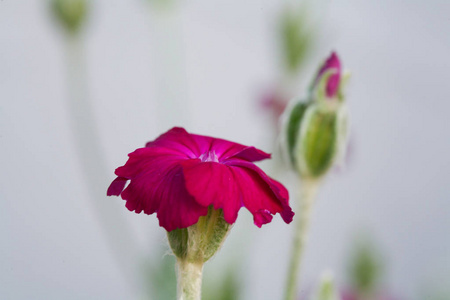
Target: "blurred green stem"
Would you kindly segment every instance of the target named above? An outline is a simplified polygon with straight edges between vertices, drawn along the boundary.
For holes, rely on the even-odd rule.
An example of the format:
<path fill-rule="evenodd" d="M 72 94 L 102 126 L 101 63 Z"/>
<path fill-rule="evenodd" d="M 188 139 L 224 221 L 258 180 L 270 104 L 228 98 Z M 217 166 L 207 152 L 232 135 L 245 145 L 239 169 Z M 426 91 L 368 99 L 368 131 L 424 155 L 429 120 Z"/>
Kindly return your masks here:
<path fill-rule="evenodd" d="M 67 101 L 69 123 L 73 138 L 73 146 L 76 152 L 81 169 L 83 179 L 90 197 L 93 210 L 106 238 L 109 247 L 122 274 L 131 282 L 135 272 L 136 260 L 139 256 L 136 247 L 136 241 L 123 216 L 106 198 L 106 190 L 108 179 L 113 175 L 106 173 L 108 169 L 101 143 L 93 109 L 89 96 L 88 87 L 86 59 L 83 38 L 78 34 L 67 34 L 65 42 L 66 50 L 68 103 Z"/>
<path fill-rule="evenodd" d="M 189 126 L 189 109 L 187 93 L 187 83 L 185 59 L 185 45 L 183 41 L 183 7 L 177 3 L 170 3 L 166 0 L 164 1 L 167 5 L 158 9 L 155 6 L 150 12 L 152 47 L 151 52 L 152 56 L 156 91 L 155 99 L 157 99 L 156 107 L 158 129 L 165 131 L 175 125 L 185 127 Z"/>
<path fill-rule="evenodd" d="M 203 263 L 191 262 L 185 260 L 179 259 L 177 261 L 178 276 L 177 281 L 178 281 L 177 296 L 177 300 L 200 300 L 201 298 L 202 273 L 203 269 Z"/>
<path fill-rule="evenodd" d="M 302 257 L 307 240 L 310 220 L 313 205 L 319 183 L 319 180 L 309 179 L 303 179 L 300 192 L 301 196 L 297 202 L 299 215 L 297 218 L 295 225 L 293 243 L 287 278 L 287 283 L 285 291 L 285 300 L 292 300 L 296 299 L 300 276 L 300 268 Z"/>

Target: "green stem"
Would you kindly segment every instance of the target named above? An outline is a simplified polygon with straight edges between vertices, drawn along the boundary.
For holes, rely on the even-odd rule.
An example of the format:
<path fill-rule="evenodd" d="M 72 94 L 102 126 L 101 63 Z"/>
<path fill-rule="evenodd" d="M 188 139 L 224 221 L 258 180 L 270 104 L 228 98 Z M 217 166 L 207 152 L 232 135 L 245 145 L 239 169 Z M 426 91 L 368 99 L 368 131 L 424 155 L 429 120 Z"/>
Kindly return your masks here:
<path fill-rule="evenodd" d="M 296 299 L 299 282 L 300 268 L 302 256 L 308 236 L 308 232 L 312 208 L 319 183 L 317 180 L 306 179 L 302 181 L 301 190 L 301 196 L 299 201 L 297 201 L 299 215 L 296 221 L 296 225 L 294 231 L 294 236 L 292 249 L 288 272 L 287 283 L 285 293 L 285 300 L 292 300 Z"/>
<path fill-rule="evenodd" d="M 177 277 L 178 282 L 177 295 L 177 300 L 201 300 L 201 291 L 202 277 L 203 263 L 197 263 L 189 262 L 185 260 L 177 259 L 178 279 Z"/>

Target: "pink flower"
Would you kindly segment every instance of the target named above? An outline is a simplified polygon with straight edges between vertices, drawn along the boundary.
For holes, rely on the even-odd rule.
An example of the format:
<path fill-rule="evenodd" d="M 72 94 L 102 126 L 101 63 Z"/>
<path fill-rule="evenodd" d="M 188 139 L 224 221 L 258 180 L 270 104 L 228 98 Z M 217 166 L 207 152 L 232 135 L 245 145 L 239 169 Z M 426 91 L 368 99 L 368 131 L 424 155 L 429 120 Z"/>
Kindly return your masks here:
<path fill-rule="evenodd" d="M 126 202 L 126 206 L 131 212 L 151 214 L 157 213 L 160 225 L 169 231 L 179 228 L 185 228 L 197 223 L 199 217 L 208 214 L 208 207 L 212 205 L 216 209 L 222 209 L 225 221 L 232 225 L 236 220 L 240 209 L 243 205 L 254 215 L 254 224 L 259 227 L 271 221 L 274 214 L 279 213 L 286 223 L 291 223 L 294 214 L 290 208 L 288 192 L 283 185 L 267 176 L 254 162 L 269 158 L 269 154 L 255 148 L 220 139 L 187 133 L 183 128 L 173 128 L 153 141 L 146 144 L 146 148 L 140 148 L 129 154 L 129 158 L 125 165 L 114 170 L 117 177 L 108 188 L 107 195 L 120 195 Z M 129 180 L 130 184 L 124 188 Z"/>
<path fill-rule="evenodd" d="M 328 79 L 326 87 L 326 93 L 328 97 L 333 97 L 337 94 L 339 87 L 341 75 L 341 64 L 339 59 L 336 53 L 332 52 L 329 58 L 325 62 L 320 69 L 316 78 L 315 85 L 320 81 L 322 75 L 327 71 L 334 70 L 334 73 Z"/>
<path fill-rule="evenodd" d="M 288 102 L 278 91 L 274 90 L 267 92 L 261 99 L 260 103 L 262 107 L 263 108 L 271 113 L 275 126 L 278 127 L 279 123 L 279 119 L 285 110 L 287 106 Z"/>

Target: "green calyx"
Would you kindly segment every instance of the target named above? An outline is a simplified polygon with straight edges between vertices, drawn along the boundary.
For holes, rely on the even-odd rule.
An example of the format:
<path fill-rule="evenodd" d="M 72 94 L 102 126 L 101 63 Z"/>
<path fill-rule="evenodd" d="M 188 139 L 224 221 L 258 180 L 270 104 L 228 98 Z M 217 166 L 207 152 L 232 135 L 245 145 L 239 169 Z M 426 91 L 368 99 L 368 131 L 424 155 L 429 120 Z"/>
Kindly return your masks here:
<path fill-rule="evenodd" d="M 87 4 L 86 0 L 52 0 L 52 8 L 53 12 L 57 19 L 61 22 L 64 27 L 69 33 L 74 34 L 78 32 L 82 24 L 85 19 L 87 11 Z"/>
<path fill-rule="evenodd" d="M 308 107 L 308 104 L 303 102 L 299 102 L 291 109 L 290 116 L 288 120 L 287 129 L 287 140 L 289 156 L 291 163 L 294 164 L 296 163 L 296 158 L 294 154 L 294 150 L 297 140 L 300 128 L 300 124 L 305 112 Z"/>
<path fill-rule="evenodd" d="M 295 105 L 291 111 L 287 126 L 287 143 L 289 156 L 292 164 L 297 171 L 301 176 L 316 179 L 322 177 L 331 167 L 341 155 L 346 143 L 347 129 L 347 116 L 345 106 L 335 103 L 331 105 L 321 102 L 311 101 L 309 102 L 300 102 Z"/>
<path fill-rule="evenodd" d="M 180 229 L 176 229 L 167 233 L 170 246 L 175 256 L 180 260 L 195 263 L 203 263 L 210 259 L 220 248 L 224 241 L 231 227 L 231 225 L 224 220 L 222 209 L 214 209 L 211 205 L 208 209 L 208 215 L 200 217 L 197 223 L 189 227 Z"/>
<path fill-rule="evenodd" d="M 303 158 L 296 162 L 300 170 L 302 170 L 303 175 L 314 177 L 320 177 L 328 170 L 333 162 L 337 148 L 337 117 L 333 112 L 321 111 L 312 106 L 307 117 L 307 123 L 301 132 L 302 138 L 294 151 L 301 154 Z"/>

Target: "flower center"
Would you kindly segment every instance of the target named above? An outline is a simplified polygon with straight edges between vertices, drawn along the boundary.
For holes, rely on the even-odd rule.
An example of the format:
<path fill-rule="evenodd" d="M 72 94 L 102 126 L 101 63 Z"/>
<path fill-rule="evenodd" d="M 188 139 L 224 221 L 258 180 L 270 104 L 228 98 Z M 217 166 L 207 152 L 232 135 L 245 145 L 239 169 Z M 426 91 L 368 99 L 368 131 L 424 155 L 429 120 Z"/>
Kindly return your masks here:
<path fill-rule="evenodd" d="M 200 158 L 202 162 L 219 162 L 217 155 L 216 155 L 214 150 L 210 151 L 208 151 L 200 155 L 199 160 Z"/>

